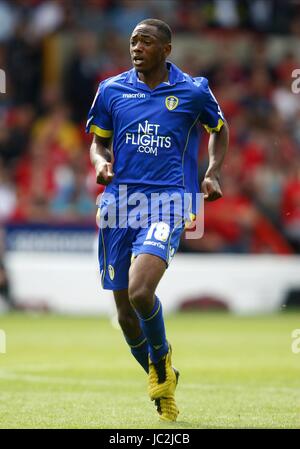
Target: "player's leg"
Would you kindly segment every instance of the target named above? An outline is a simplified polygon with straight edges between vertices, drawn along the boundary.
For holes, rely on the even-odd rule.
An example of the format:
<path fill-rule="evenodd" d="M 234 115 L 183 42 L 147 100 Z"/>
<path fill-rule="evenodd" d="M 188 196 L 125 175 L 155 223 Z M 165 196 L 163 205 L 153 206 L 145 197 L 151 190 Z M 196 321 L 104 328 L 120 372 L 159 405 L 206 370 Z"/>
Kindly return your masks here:
<path fill-rule="evenodd" d="M 156 289 L 159 282 L 178 247 L 180 238 L 183 228 L 183 221 L 180 217 L 170 226 L 164 222 L 152 223 L 147 227 L 140 230 L 133 244 L 133 253 L 136 258 L 129 271 L 129 298 L 139 317 L 142 329 L 148 341 L 149 349 L 149 378 L 148 389 L 150 398 L 155 402 L 161 420 L 175 421 L 179 412 L 175 400 L 175 391 L 179 374 L 172 366 L 171 355 L 171 348 L 167 343 L 161 303 L 155 294 Z"/>
<path fill-rule="evenodd" d="M 128 273 L 131 262 L 132 253 L 131 252 L 131 243 L 135 233 L 131 230 L 127 228 L 110 227 L 100 228 L 99 233 L 99 238 L 98 253 L 102 285 L 106 289 L 113 290 L 118 316 L 118 320 L 124 335 L 133 355 L 148 374 L 148 346 L 147 341 L 141 329 L 138 318 L 128 299 Z M 104 205 L 101 211 L 103 217 L 106 211 Z"/>
<path fill-rule="evenodd" d="M 161 303 L 155 294 L 156 288 L 166 269 L 166 262 L 161 258 L 151 254 L 140 254 L 131 265 L 129 273 L 129 298 L 140 319 L 141 328 L 148 341 L 149 353 L 149 377 L 148 390 L 150 398 L 154 401 L 161 419 L 168 421 L 175 421 L 179 412 L 176 404 L 174 395 L 179 373 L 172 367 L 171 354 L 171 348 L 167 341 Z"/>
<path fill-rule="evenodd" d="M 166 269 L 166 264 L 164 260 L 152 254 L 141 254 L 132 262 L 129 272 L 129 287 L 128 289 L 130 302 L 140 318 L 140 324 L 144 334 L 148 341 L 150 357 L 153 362 L 158 362 L 168 351 L 168 343 L 167 343 L 161 303 L 155 293 L 158 284 Z"/>
<path fill-rule="evenodd" d="M 144 334 L 148 341 L 150 358 L 153 363 L 157 363 L 169 352 L 169 346 L 167 341 L 164 322 L 161 302 L 155 294 L 156 289 L 167 267 L 175 253 L 178 247 L 181 233 L 183 228 L 183 221 L 180 215 L 176 219 L 176 225 L 172 220 L 172 226 L 165 222 L 150 223 L 147 227 L 141 228 L 137 234 L 133 246 L 132 251 L 135 258 L 130 267 L 129 274 L 129 300 L 139 316 L 142 329 Z"/>
<path fill-rule="evenodd" d="M 148 345 L 147 340 L 141 328 L 140 323 L 135 311 L 130 303 L 128 293 L 128 289 L 124 289 L 122 290 L 117 290 L 113 292 L 118 316 L 118 321 L 123 332 L 125 338 L 131 350 L 132 354 L 145 371 L 148 373 L 149 362 L 148 361 Z"/>
<path fill-rule="evenodd" d="M 131 265 L 129 272 L 129 299 L 140 319 L 140 324 L 144 334 L 147 339 L 149 350 L 149 383 L 148 387 L 149 395 L 152 400 L 164 397 L 170 397 L 174 398 L 174 394 L 177 382 L 176 372 L 173 370 L 171 359 L 171 349 L 167 341 L 161 303 L 155 293 L 158 284 L 166 269 L 166 262 L 161 258 L 151 254 L 140 254 Z M 178 413 L 176 409 L 175 420 Z"/>

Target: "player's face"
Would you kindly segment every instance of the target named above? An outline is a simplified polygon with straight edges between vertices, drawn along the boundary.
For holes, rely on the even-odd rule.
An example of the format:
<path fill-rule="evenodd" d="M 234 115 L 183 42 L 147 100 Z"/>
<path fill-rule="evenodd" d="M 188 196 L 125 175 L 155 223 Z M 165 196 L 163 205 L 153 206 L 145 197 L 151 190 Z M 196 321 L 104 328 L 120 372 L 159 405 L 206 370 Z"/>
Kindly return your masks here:
<path fill-rule="evenodd" d="M 138 25 L 133 32 L 130 39 L 130 49 L 131 59 L 134 67 L 138 72 L 149 73 L 160 65 L 164 63 L 171 50 L 171 44 L 165 42 L 162 38 L 159 32 L 155 26 L 145 25 Z"/>

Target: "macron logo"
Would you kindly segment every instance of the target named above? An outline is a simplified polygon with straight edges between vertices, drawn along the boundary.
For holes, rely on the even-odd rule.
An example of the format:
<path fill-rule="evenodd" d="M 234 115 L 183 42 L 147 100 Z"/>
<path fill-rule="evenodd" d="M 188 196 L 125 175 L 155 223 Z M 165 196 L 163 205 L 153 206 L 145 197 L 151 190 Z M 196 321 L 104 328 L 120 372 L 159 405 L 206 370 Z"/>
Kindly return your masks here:
<path fill-rule="evenodd" d="M 129 99 L 134 98 L 134 99 L 138 98 L 138 99 L 142 98 L 146 98 L 146 94 L 142 93 L 137 93 L 125 94 L 125 92 L 122 96 L 123 98 L 127 98 Z"/>

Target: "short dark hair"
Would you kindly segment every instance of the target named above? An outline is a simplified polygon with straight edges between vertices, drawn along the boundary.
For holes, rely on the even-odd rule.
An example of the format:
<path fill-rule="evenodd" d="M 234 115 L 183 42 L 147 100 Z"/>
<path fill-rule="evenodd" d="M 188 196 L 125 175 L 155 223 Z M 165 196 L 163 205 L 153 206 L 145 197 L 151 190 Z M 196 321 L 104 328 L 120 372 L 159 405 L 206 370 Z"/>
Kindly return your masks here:
<path fill-rule="evenodd" d="M 142 21 L 137 24 L 136 26 L 141 25 L 148 25 L 156 27 L 159 32 L 160 32 L 164 39 L 167 43 L 170 43 L 172 39 L 172 32 L 170 26 L 165 22 L 161 20 L 157 19 L 150 18 Z"/>

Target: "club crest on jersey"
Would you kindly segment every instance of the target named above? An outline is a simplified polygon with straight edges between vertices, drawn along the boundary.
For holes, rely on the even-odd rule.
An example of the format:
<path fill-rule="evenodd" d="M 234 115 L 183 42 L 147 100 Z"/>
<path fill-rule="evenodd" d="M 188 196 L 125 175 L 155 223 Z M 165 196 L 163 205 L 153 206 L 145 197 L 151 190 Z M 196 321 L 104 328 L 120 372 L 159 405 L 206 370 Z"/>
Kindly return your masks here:
<path fill-rule="evenodd" d="M 173 110 L 177 107 L 179 103 L 179 99 L 177 97 L 173 96 L 169 96 L 167 97 L 166 98 L 165 103 L 168 110 L 172 111 Z"/>

